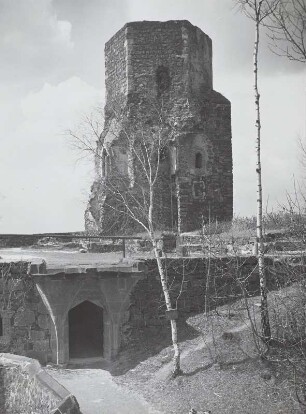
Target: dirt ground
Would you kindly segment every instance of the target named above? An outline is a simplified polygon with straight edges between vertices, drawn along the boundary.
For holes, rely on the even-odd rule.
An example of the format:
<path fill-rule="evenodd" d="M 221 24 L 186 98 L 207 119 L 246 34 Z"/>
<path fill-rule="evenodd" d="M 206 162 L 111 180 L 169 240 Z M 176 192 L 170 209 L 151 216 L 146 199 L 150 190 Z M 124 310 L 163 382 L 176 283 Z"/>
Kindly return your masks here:
<path fill-rule="evenodd" d="M 141 395 L 159 411 L 169 414 L 187 414 L 192 407 L 199 412 L 209 411 L 213 414 L 296 414 L 304 412 L 296 400 L 295 390 L 290 373 L 284 371 L 264 359 L 260 358 L 258 350 L 255 344 L 250 322 L 243 302 L 236 302 L 235 304 L 224 306 L 208 317 L 203 314 L 196 315 L 187 321 L 200 335 L 181 343 L 182 354 L 181 363 L 184 374 L 171 380 L 172 354 L 171 347 L 167 347 L 157 354 L 143 361 L 122 375 L 113 377 L 118 384 L 123 384 Z M 253 298 L 250 305 L 256 324 L 259 319 L 258 298 Z"/>

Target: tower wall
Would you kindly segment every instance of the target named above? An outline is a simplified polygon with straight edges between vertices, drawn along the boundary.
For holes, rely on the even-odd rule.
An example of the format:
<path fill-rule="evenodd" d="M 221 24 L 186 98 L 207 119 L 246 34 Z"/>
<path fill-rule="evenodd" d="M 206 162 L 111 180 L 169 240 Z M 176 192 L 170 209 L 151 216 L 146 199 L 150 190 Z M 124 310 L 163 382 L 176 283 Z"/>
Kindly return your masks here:
<path fill-rule="evenodd" d="M 155 126 L 154 110 L 163 111 L 164 118 L 174 126 L 175 166 L 173 157 L 169 153 L 163 162 L 161 174 L 162 180 L 156 197 L 159 201 L 160 211 L 156 210 L 157 222 L 164 228 L 172 228 L 180 223 L 180 231 L 188 231 L 200 227 L 203 221 L 214 220 L 231 220 L 233 212 L 233 194 L 230 102 L 220 94 L 213 90 L 212 59 L 212 40 L 198 28 L 186 21 L 150 22 L 144 21 L 128 23 L 107 42 L 105 48 L 106 82 L 105 126 L 102 136 L 103 144 L 108 150 L 111 161 L 112 168 L 124 170 L 121 164 L 128 161 L 127 152 L 118 138 L 123 129 L 137 129 L 137 120 L 144 118 Z M 91 203 L 89 208 L 93 216 L 99 217 L 100 231 L 103 227 L 103 218 Z M 125 116 L 124 127 L 122 120 L 115 119 L 114 108 Z M 92 194 L 92 200 L 97 200 L 97 194 Z M 107 216 L 107 208 L 102 215 Z M 117 134 L 111 133 L 115 129 Z M 96 185 L 96 189 L 102 186 Z"/>
<path fill-rule="evenodd" d="M 191 94 L 198 96 L 207 90 L 212 89 L 212 43 L 210 38 L 199 29 L 186 21 L 152 22 L 151 21 L 128 23 L 105 44 L 106 86 L 106 105 L 110 105 L 117 99 L 124 101 L 129 94 L 138 94 L 142 96 L 151 95 L 158 95 L 158 85 L 156 81 L 157 71 L 160 66 L 168 68 L 170 80 L 169 91 L 173 102 L 174 97 L 179 101 L 183 101 Z"/>
<path fill-rule="evenodd" d="M 123 104 L 127 95 L 127 55 L 126 32 L 126 27 L 124 27 L 119 31 L 105 44 L 105 69 L 106 105 L 113 105 L 116 101 L 119 104 Z"/>

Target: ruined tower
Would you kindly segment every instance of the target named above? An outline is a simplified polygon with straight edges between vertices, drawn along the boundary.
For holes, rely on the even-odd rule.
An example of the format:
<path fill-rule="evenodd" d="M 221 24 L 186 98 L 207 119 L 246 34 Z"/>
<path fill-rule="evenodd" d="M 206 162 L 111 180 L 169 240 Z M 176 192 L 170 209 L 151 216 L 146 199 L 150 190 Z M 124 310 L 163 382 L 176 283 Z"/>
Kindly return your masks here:
<path fill-rule="evenodd" d="M 163 184 L 158 192 L 160 211 L 156 213 L 158 223 L 165 229 L 175 229 L 179 226 L 179 231 L 189 231 L 200 227 L 203 220 L 218 220 L 223 221 L 232 219 L 233 203 L 232 153 L 231 140 L 231 111 L 230 102 L 213 88 L 212 57 L 212 41 L 207 35 L 186 20 L 161 22 L 147 21 L 128 23 L 105 44 L 106 88 L 105 121 L 104 130 L 97 148 L 96 169 L 96 176 L 86 214 L 86 228 L 104 231 L 107 217 L 111 212 L 106 206 L 107 193 L 105 189 L 105 176 L 116 166 L 126 175 L 130 175 L 128 149 L 121 146 L 120 139 L 123 130 L 131 127 L 140 113 L 147 117 L 146 124 L 154 123 L 153 107 L 157 106 L 171 126 L 171 141 L 163 158 L 162 176 Z M 120 224 L 116 230 L 120 231 Z"/>

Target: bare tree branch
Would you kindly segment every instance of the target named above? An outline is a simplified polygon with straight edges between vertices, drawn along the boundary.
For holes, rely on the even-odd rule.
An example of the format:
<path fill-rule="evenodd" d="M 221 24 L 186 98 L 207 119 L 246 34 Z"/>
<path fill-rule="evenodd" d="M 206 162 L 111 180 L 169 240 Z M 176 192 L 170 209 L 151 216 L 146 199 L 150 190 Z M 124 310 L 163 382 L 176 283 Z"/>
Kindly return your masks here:
<path fill-rule="evenodd" d="M 269 20 L 266 24 L 269 30 L 268 35 L 271 41 L 270 47 L 273 52 L 278 55 L 287 57 L 289 60 L 306 63 L 306 0 L 280 0 L 270 16 Z"/>

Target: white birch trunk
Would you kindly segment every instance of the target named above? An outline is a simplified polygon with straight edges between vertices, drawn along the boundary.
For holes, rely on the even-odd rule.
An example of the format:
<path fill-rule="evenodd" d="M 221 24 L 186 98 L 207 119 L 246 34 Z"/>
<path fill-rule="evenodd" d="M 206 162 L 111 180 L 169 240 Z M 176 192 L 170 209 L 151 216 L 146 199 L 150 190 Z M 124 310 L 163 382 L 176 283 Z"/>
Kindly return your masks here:
<path fill-rule="evenodd" d="M 172 309 L 171 299 L 167 283 L 166 276 L 162 264 L 161 258 L 159 254 L 159 250 L 157 245 L 157 241 L 154 234 L 153 221 L 153 188 L 151 184 L 150 193 L 150 201 L 148 219 L 149 228 L 150 232 L 150 236 L 153 246 L 154 252 L 158 267 L 160 279 L 167 309 L 168 311 Z M 174 378 L 182 373 L 180 366 L 180 351 L 178 343 L 177 334 L 177 325 L 176 320 L 171 319 L 171 331 L 172 341 L 174 352 L 172 377 Z"/>
<path fill-rule="evenodd" d="M 265 341 L 269 342 L 271 338 L 271 334 L 268 309 L 265 268 L 264 263 L 263 227 L 262 208 L 262 181 L 261 158 L 261 130 L 260 107 L 260 96 L 258 88 L 258 62 L 260 19 L 260 8 L 262 0 L 256 10 L 256 18 L 255 22 L 256 26 L 253 59 L 254 57 L 254 87 L 255 97 L 256 119 L 256 127 L 257 131 L 256 144 L 256 153 L 257 157 L 256 162 L 257 188 L 257 252 L 261 301 L 261 320 L 262 334 Z"/>
<path fill-rule="evenodd" d="M 175 377 L 182 373 L 180 366 L 180 351 L 177 336 L 177 324 L 176 320 L 170 319 L 171 326 L 171 330 L 172 342 L 174 351 L 173 364 L 173 369 L 172 376 Z M 166 304 L 166 307 L 168 311 L 172 309 L 171 300 L 165 275 L 161 259 L 159 255 L 159 251 L 157 247 L 157 243 L 155 241 L 154 247 L 154 251 L 158 266 L 159 274 L 163 292 Z"/>
<path fill-rule="evenodd" d="M 177 207 L 177 228 L 178 236 L 180 237 L 182 231 L 181 224 L 181 205 L 180 188 L 179 179 L 176 174 L 175 181 L 176 189 Z"/>

